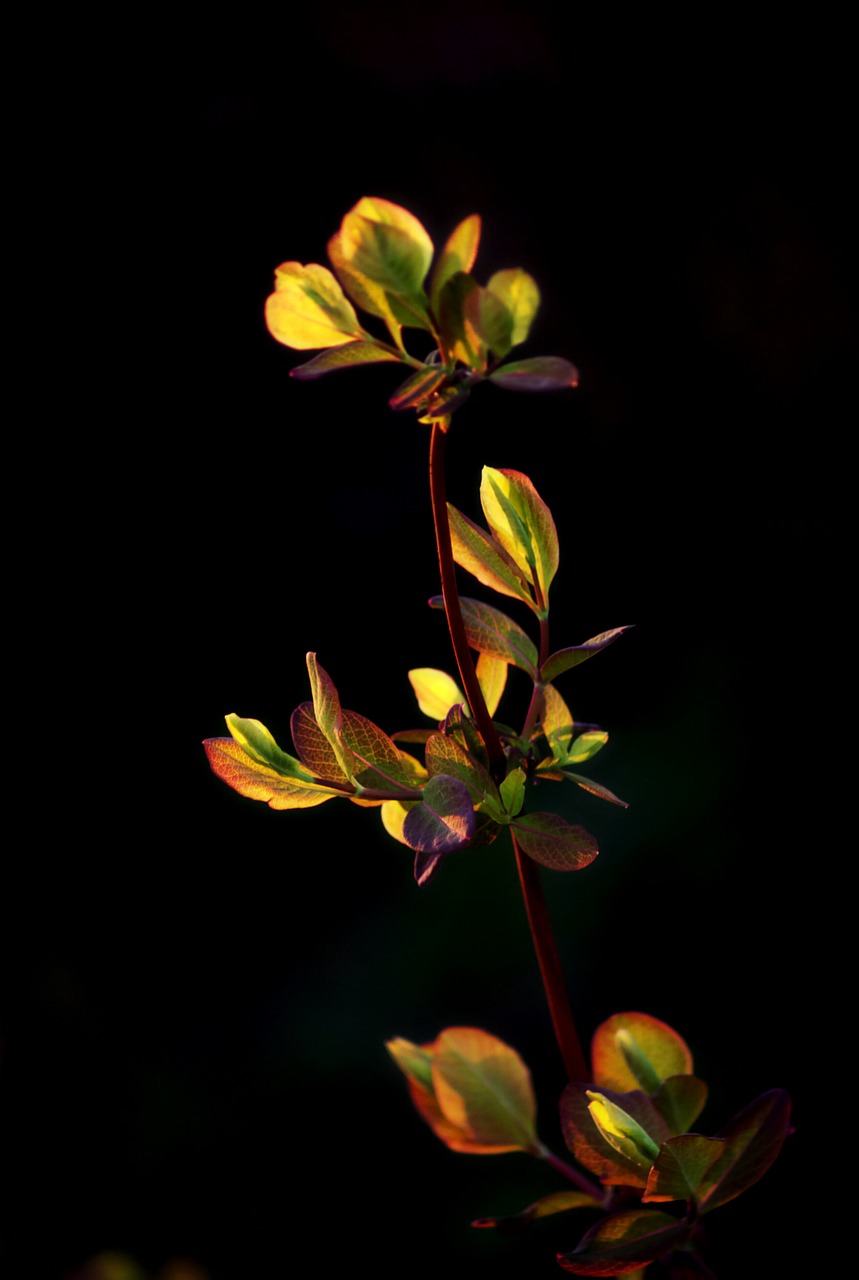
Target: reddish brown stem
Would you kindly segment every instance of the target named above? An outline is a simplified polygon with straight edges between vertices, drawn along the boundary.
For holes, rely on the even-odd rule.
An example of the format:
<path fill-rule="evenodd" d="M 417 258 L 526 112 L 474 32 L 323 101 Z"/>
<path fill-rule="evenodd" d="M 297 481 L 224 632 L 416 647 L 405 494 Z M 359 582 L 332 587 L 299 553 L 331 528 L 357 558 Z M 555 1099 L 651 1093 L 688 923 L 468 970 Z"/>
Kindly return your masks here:
<path fill-rule="evenodd" d="M 570 1081 L 584 1081 L 590 1078 L 573 1018 L 550 921 L 538 867 L 521 849 L 512 828 L 511 833 L 526 910 L 557 1042 Z"/>

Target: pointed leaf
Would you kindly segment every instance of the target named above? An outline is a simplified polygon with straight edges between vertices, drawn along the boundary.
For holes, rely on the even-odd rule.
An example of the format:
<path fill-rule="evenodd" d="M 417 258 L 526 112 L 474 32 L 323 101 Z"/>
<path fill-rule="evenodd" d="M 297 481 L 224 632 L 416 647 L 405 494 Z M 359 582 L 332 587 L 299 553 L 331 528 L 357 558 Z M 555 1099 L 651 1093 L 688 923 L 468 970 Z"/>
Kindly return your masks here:
<path fill-rule="evenodd" d="M 486 768 L 473 757 L 452 737 L 438 733 L 431 736 L 427 741 L 425 757 L 427 770 L 430 776 L 443 775 L 458 779 L 467 789 L 473 806 L 479 804 L 488 796 L 498 804 L 500 800 L 498 788 Z"/>
<path fill-rule="evenodd" d="M 329 740 L 321 730 L 316 720 L 312 702 L 304 702 L 297 707 L 292 715 L 290 725 L 294 746 L 301 760 L 313 777 L 333 782 L 348 783 L 350 779 L 343 770 Z"/>
<path fill-rule="evenodd" d="M 511 825 L 524 852 L 530 857 L 542 865 L 555 870 L 572 871 L 580 870 L 591 863 L 598 855 L 597 841 L 583 827 L 570 824 L 559 815 L 552 813 L 534 813 L 518 816 Z"/>
<path fill-rule="evenodd" d="M 624 808 L 629 808 L 629 804 L 621 799 L 606 787 L 590 779 L 564 769 L 561 775 L 573 781 L 584 790 L 597 797 Z"/>
<path fill-rule="evenodd" d="M 232 713 L 225 717 L 226 723 L 231 735 L 238 745 L 254 760 L 273 769 L 285 777 L 306 781 L 312 780 L 312 776 L 299 760 L 282 751 L 268 729 L 258 720 L 242 718 Z"/>
<path fill-rule="evenodd" d="M 583 644 L 558 651 L 551 655 L 543 665 L 540 677 L 546 682 L 552 682 L 559 675 L 584 661 L 605 648 L 625 632 L 631 629 L 631 626 L 622 626 L 599 634 Z"/>
<path fill-rule="evenodd" d="M 514 344 L 512 339 L 514 324 L 514 317 L 502 300 L 488 289 L 480 286 L 468 295 L 465 304 L 465 315 L 470 326 L 477 335 L 484 346 L 492 351 L 497 358 L 503 359 Z"/>
<path fill-rule="evenodd" d="M 254 760 L 231 738 L 208 739 L 203 744 L 211 767 L 216 776 L 241 795 L 251 799 L 267 802 L 271 808 L 278 810 L 314 807 L 340 793 L 313 784 L 285 778 L 282 774 Z"/>
<path fill-rule="evenodd" d="M 602 1087 L 622 1092 L 640 1088 L 652 1094 L 668 1076 L 691 1074 L 693 1070 L 692 1055 L 684 1040 L 669 1025 L 650 1015 L 638 1012 L 625 1012 L 614 1015 L 599 1025 L 594 1034 L 591 1049 L 594 1080 Z"/>
<path fill-rule="evenodd" d="M 433 272 L 430 287 L 430 299 L 433 312 L 437 314 L 439 295 L 443 287 L 452 276 L 458 273 L 470 273 L 476 259 L 481 231 L 481 220 L 478 214 L 473 214 L 461 222 L 454 230 L 442 249 Z"/>
<path fill-rule="evenodd" d="M 650 1172 L 645 1193 L 642 1198 L 643 1203 L 663 1202 L 677 1200 L 696 1201 L 700 1187 L 708 1185 L 707 1176 L 713 1165 L 724 1153 L 725 1144 L 723 1140 L 692 1134 L 686 1134 L 672 1138 L 665 1142 Z"/>
<path fill-rule="evenodd" d="M 333 347 L 321 353 L 310 360 L 290 370 L 290 377 L 303 381 L 316 379 L 328 373 L 347 368 L 383 362 L 400 362 L 397 356 L 374 342 L 358 340 L 348 342 L 341 346 Z"/>
<path fill-rule="evenodd" d="M 488 290 L 500 300 L 511 317 L 510 341 L 507 350 L 524 342 L 527 338 L 540 303 L 540 296 L 537 284 L 529 274 L 520 269 L 506 269 L 493 274 L 488 283 Z M 502 358 L 508 352 L 496 351 Z"/>
<path fill-rule="evenodd" d="M 646 1176 L 659 1153 L 660 1143 L 654 1140 L 643 1126 L 621 1106 L 598 1091 L 586 1090 L 586 1095 L 589 1100 L 588 1109 L 597 1128 L 611 1148 L 635 1164 Z"/>
<path fill-rule="evenodd" d="M 434 1044 L 417 1046 L 399 1037 L 386 1043 L 386 1047 L 395 1063 L 405 1075 L 412 1102 L 422 1118 L 442 1142 L 455 1151 L 477 1154 L 494 1154 L 496 1150 L 494 1146 L 484 1147 L 477 1143 L 444 1116 L 436 1099 L 432 1079 L 432 1057 L 435 1048 Z"/>
<path fill-rule="evenodd" d="M 559 1254 L 557 1259 L 563 1269 L 573 1274 L 599 1276 L 614 1276 L 630 1273 L 685 1243 L 691 1238 L 692 1226 L 660 1211 L 636 1208 L 611 1215 L 603 1219 L 587 1232 L 576 1249 L 569 1254 Z"/>
<path fill-rule="evenodd" d="M 425 715 L 438 722 L 443 720 L 452 706 L 465 703 L 465 697 L 454 679 L 441 670 L 429 668 L 409 670 L 408 677 L 416 696 L 419 708 Z"/>
<path fill-rule="evenodd" d="M 542 596 L 544 613 L 549 587 L 558 568 L 559 554 L 557 531 L 550 510 L 540 497 L 529 478 L 520 472 L 484 467 L 480 487 L 481 503 L 491 532 L 507 551 L 529 581 L 537 579 Z"/>
<path fill-rule="evenodd" d="M 400 386 L 389 399 L 388 403 L 393 410 L 398 411 L 419 407 L 428 401 L 430 397 L 444 382 L 448 375 L 448 370 L 438 365 L 427 365 L 411 374 Z"/>
<path fill-rule="evenodd" d="M 266 300 L 265 317 L 270 333 L 280 342 L 295 349 L 327 348 L 341 345 L 363 336 L 363 330 L 351 305 L 344 295 L 339 283 L 328 269 L 318 264 L 303 265 L 297 262 L 285 262 L 276 269 L 275 292 Z"/>
<path fill-rule="evenodd" d="M 560 1106 L 561 1121 L 565 1142 L 577 1161 L 594 1174 L 606 1185 L 630 1186 L 643 1189 L 646 1185 L 648 1171 L 641 1168 L 637 1157 L 628 1155 L 611 1145 L 597 1126 L 591 1112 L 587 1085 L 576 1082 L 567 1086 L 562 1094 Z M 599 1092 L 633 1118 L 658 1145 L 671 1136 L 665 1121 L 644 1092 L 640 1090 L 621 1092 L 601 1088 Z"/>
<path fill-rule="evenodd" d="M 389 835 L 403 845 L 410 847 L 403 830 L 405 819 L 408 813 L 419 801 L 404 802 L 398 801 L 386 801 L 381 805 L 380 810 L 383 826 Z"/>
<path fill-rule="evenodd" d="M 433 1057 L 433 1088 L 444 1117 L 475 1141 L 499 1150 L 535 1150 L 537 1143 L 535 1128 L 536 1101 L 529 1071 L 517 1053 L 497 1038 L 475 1028 L 455 1027 L 443 1031 L 436 1041 Z"/>
<path fill-rule="evenodd" d="M 476 665 L 476 674 L 484 699 L 490 717 L 494 716 L 506 686 L 508 663 L 502 659 L 483 653 L 479 653 Z"/>
<path fill-rule="evenodd" d="M 708 1212 L 738 1196 L 762 1177 L 775 1160 L 789 1131 L 791 1103 L 789 1095 L 783 1089 L 774 1089 L 762 1095 L 734 1118 L 716 1137 L 724 1140 L 724 1152 L 707 1174 L 708 1190 L 701 1195 L 699 1203 L 701 1212 Z"/>
<path fill-rule="evenodd" d="M 579 378 L 577 369 L 569 362 L 561 358 L 547 356 L 526 359 L 504 365 L 489 375 L 489 381 L 506 390 L 533 392 L 555 391 L 578 386 Z"/>
<path fill-rule="evenodd" d="M 511 817 L 517 816 L 521 811 L 524 802 L 526 777 L 524 771 L 519 767 L 510 772 L 500 785 L 500 795 L 506 811 Z"/>
<path fill-rule="evenodd" d="M 485 368 L 485 350 L 478 334 L 469 320 L 469 298 L 479 290 L 479 285 L 469 274 L 458 272 L 448 279 L 438 295 L 437 318 L 442 345 L 449 360 L 457 360 L 471 369 Z"/>
<path fill-rule="evenodd" d="M 685 1134 L 689 1131 L 703 1109 L 708 1095 L 707 1085 L 701 1080 L 693 1075 L 681 1074 L 664 1079 L 659 1087 L 651 1096 L 651 1101 L 666 1121 L 673 1136 Z"/>
<path fill-rule="evenodd" d="M 430 854 L 437 858 L 466 845 L 474 833 L 475 819 L 473 805 L 467 788 L 460 780 L 446 775 L 437 775 L 429 779 L 424 790 L 423 800 L 408 812 L 403 825 L 403 833 L 409 845 L 419 853 Z M 435 872 L 434 864 L 425 879 Z"/>
<path fill-rule="evenodd" d="M 354 758 L 356 778 L 362 787 L 381 789 L 413 789 L 423 787 L 426 771 L 418 760 L 399 750 L 388 736 L 374 723 L 358 713 L 346 710 L 343 714 L 342 736 L 344 744 Z"/>
<path fill-rule="evenodd" d="M 332 680 L 325 671 L 317 662 L 315 653 L 309 652 L 306 656 L 307 665 L 310 678 L 315 720 L 329 743 L 344 775 L 351 779 L 354 768 L 354 763 L 351 753 L 344 743 L 342 735 L 342 713 L 338 694 Z"/>
<path fill-rule="evenodd" d="M 448 503 L 448 509 L 453 555 L 456 563 L 477 578 L 479 582 L 500 594 L 521 600 L 536 612 L 536 607 L 525 575 L 513 558 L 498 541 Z"/>
<path fill-rule="evenodd" d="M 397 346 L 405 354 L 401 332 L 401 322 L 395 312 L 393 303 L 382 285 L 362 275 L 353 268 L 344 249 L 342 231 L 338 231 L 328 242 L 327 252 L 340 283 L 356 304 L 371 315 L 376 316 L 384 320 Z"/>
<path fill-rule="evenodd" d="M 501 1217 L 486 1217 L 474 1220 L 470 1226 L 477 1228 L 496 1228 L 503 1234 L 512 1234 L 525 1228 L 538 1219 L 579 1208 L 602 1208 L 602 1200 L 581 1191 L 571 1190 L 550 1193 L 542 1197 L 518 1214 Z"/>
<path fill-rule="evenodd" d="M 440 728 L 443 734 L 447 737 L 453 738 L 465 751 L 480 763 L 486 766 L 488 762 L 488 755 L 484 742 L 472 720 L 466 714 L 462 704 L 456 704 L 450 708 Z"/>
<path fill-rule="evenodd" d="M 574 722 L 572 714 L 562 697 L 550 683 L 543 688 L 544 707 L 541 719 L 543 730 L 557 759 L 565 758 L 567 749 L 574 732 Z"/>
<path fill-rule="evenodd" d="M 338 234 L 329 244 L 329 255 L 336 269 L 345 268 L 349 277 L 347 287 L 374 285 L 382 290 L 399 323 L 429 328 L 423 283 L 433 255 L 433 245 L 424 227 L 411 213 L 396 204 L 377 197 L 363 197 L 344 217 Z M 371 287 L 369 291 L 370 300 L 379 305 L 377 296 Z"/>
<path fill-rule="evenodd" d="M 608 741 L 608 733 L 601 731 L 588 731 L 575 738 L 569 746 L 565 759 L 559 762 L 565 764 L 581 764 L 592 758 Z"/>
<path fill-rule="evenodd" d="M 523 669 L 536 681 L 537 651 L 533 643 L 522 629 L 512 620 L 500 611 L 479 601 L 461 596 L 460 603 L 468 642 L 470 647 Z M 433 608 L 444 608 L 442 596 L 431 597 L 430 604 Z"/>

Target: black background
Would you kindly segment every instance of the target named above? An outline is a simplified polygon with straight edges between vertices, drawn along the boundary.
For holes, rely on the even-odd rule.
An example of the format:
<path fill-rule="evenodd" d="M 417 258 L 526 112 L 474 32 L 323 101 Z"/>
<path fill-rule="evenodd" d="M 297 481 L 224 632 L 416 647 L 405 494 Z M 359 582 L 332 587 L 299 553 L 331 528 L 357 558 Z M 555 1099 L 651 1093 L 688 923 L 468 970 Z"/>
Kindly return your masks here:
<path fill-rule="evenodd" d="M 552 594 L 557 647 L 633 622 L 630 635 L 561 682 L 574 713 L 611 731 L 593 773 L 631 802 L 623 813 L 582 794 L 565 810 L 600 837 L 601 858 L 580 877 L 544 877 L 574 1006 L 585 1036 L 614 1010 L 645 1009 L 683 1033 L 712 1092 L 700 1127 L 711 1133 L 767 1087 L 792 1091 L 797 1131 L 765 1181 L 713 1217 L 713 1269 L 724 1280 L 822 1258 L 800 1221 L 801 1180 L 822 1162 L 823 1127 L 812 1086 L 839 966 L 827 920 L 840 794 L 830 783 L 841 685 L 837 643 L 845 594 L 844 518 L 856 343 L 854 218 L 842 145 L 849 102 L 833 32 L 777 33 L 738 28 L 596 31 L 547 4 L 477 4 L 427 9 L 340 5 L 232 48 L 230 30 L 203 32 L 180 77 L 162 90 L 159 58 L 136 101 L 119 198 L 104 217 L 119 262 L 101 313 L 127 369 L 112 431 L 54 461 L 61 538 L 48 585 L 69 630 L 43 680 L 62 731 L 57 788 L 39 786 L 27 858 L 10 894 L 5 994 L 5 1120 L 23 1212 L 6 1238 L 23 1276 L 72 1277 L 101 1249 L 126 1251 L 153 1273 L 178 1255 L 195 1259 L 213 1280 L 369 1269 L 374 1274 L 552 1275 L 590 1219 L 553 1218 L 516 1241 L 468 1228 L 472 1217 L 520 1209 L 558 1182 L 524 1156 L 475 1158 L 450 1154 L 418 1120 L 382 1043 L 393 1035 L 429 1041 L 446 1025 L 478 1024 L 516 1046 L 533 1069 L 543 1141 L 561 1152 L 555 1101 L 563 1084 L 508 849 L 463 853 L 418 891 L 407 851 L 385 837 L 377 815 L 343 804 L 279 815 L 232 794 L 209 773 L 199 740 L 222 733 L 225 711 L 261 718 L 287 748 L 290 711 L 309 695 L 303 656 L 313 648 L 350 706 L 390 731 L 420 722 L 405 674 L 411 666 L 452 666 L 441 616 L 425 607 L 437 584 L 426 477 L 428 430 L 385 404 L 400 375 L 383 365 L 301 385 L 287 375 L 302 358 L 269 338 L 261 314 L 279 260 L 320 261 L 343 213 L 366 193 L 405 204 L 439 244 L 469 212 L 485 219 L 477 276 L 520 265 L 538 279 L 544 300 L 525 354 L 564 354 L 582 371 L 579 391 L 537 398 L 482 388 L 458 417 L 448 445 L 450 499 L 476 518 L 480 466 L 513 467 L 531 476 L 558 523 L 562 563 Z M 504 708 L 519 719 L 524 685 L 513 672 Z M 111 149 L 93 147 L 104 191 Z"/>

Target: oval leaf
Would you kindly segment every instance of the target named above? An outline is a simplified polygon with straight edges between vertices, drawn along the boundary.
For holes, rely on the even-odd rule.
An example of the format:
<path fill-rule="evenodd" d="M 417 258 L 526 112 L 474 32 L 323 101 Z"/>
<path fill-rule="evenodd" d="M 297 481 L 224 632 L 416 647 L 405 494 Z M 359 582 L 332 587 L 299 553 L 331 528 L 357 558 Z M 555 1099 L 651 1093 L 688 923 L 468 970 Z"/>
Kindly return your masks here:
<path fill-rule="evenodd" d="M 266 300 L 265 311 L 266 324 L 274 338 L 286 345 L 299 350 L 340 346 L 364 334 L 354 310 L 336 279 L 328 269 L 318 264 L 303 265 L 297 262 L 285 262 L 276 269 L 275 292 Z"/>
<path fill-rule="evenodd" d="M 528 581 L 539 585 L 544 613 L 549 587 L 556 573 L 559 561 L 559 548 L 556 528 L 550 511 L 527 476 L 517 471 L 483 467 L 480 491 L 481 504 L 491 532 L 517 564 Z"/>
<path fill-rule="evenodd" d="M 707 1177 L 708 1189 L 701 1197 L 699 1202 L 701 1213 L 708 1212 L 738 1196 L 762 1177 L 775 1160 L 789 1131 L 791 1104 L 789 1095 L 783 1089 L 774 1089 L 762 1095 L 734 1118 L 716 1137 L 725 1141 L 723 1154 L 710 1170 Z"/>
<path fill-rule="evenodd" d="M 614 1015 L 601 1024 L 594 1033 L 591 1050 L 594 1079 L 601 1086 L 622 1092 L 639 1088 L 652 1094 L 667 1077 L 691 1073 L 693 1069 L 692 1055 L 683 1038 L 667 1024 L 652 1016 L 638 1012 L 625 1012 Z"/>
<path fill-rule="evenodd" d="M 357 340 L 324 351 L 310 360 L 290 370 L 290 377 L 300 380 L 314 380 L 328 373 L 352 367 L 383 362 L 400 362 L 398 356 L 373 342 Z"/>
<path fill-rule="evenodd" d="M 424 789 L 423 800 L 408 812 L 403 825 L 403 834 L 409 846 L 419 852 L 439 857 L 466 845 L 474 833 L 475 819 L 473 806 L 467 787 L 458 779 L 445 775 L 437 775 L 429 779 Z M 423 882 L 438 869 L 434 866 L 419 882 Z"/>
<path fill-rule="evenodd" d="M 244 797 L 268 803 L 271 808 L 278 810 L 313 807 L 323 803 L 339 793 L 311 783 L 304 783 L 286 778 L 274 770 L 254 760 L 231 738 L 208 739 L 203 743 L 212 771 L 231 788 Z"/>
<path fill-rule="evenodd" d="M 692 1227 L 668 1214 L 658 1211 L 637 1208 L 608 1216 L 586 1233 L 579 1245 L 571 1254 L 558 1254 L 557 1259 L 563 1269 L 573 1274 L 601 1276 L 614 1276 L 632 1272 L 691 1239 Z"/>
<path fill-rule="evenodd" d="M 448 503 L 452 550 L 455 561 L 484 585 L 500 594 L 524 601 L 532 610 L 536 609 L 527 579 L 513 558 L 498 541 Z"/>
<path fill-rule="evenodd" d="M 534 1151 L 537 1146 L 535 1129 L 536 1103 L 529 1071 L 517 1053 L 497 1038 L 476 1028 L 460 1027 L 443 1030 L 434 1045 L 432 1072 L 434 1092 L 444 1117 L 473 1141 L 498 1151 L 519 1150 Z"/>
<path fill-rule="evenodd" d="M 507 390 L 534 392 L 553 391 L 577 387 L 579 380 L 578 371 L 570 362 L 562 358 L 548 356 L 531 358 L 504 365 L 489 376 L 489 381 Z"/>
<path fill-rule="evenodd" d="M 529 274 L 520 269 L 506 269 L 493 274 L 488 283 L 488 291 L 500 300 L 510 317 L 510 339 L 507 349 L 520 344 L 526 340 L 540 304 L 540 296 L 537 284 Z M 497 354 L 503 358 L 507 351 L 497 350 Z"/>
<path fill-rule="evenodd" d="M 470 647 L 523 669 L 536 681 L 537 649 L 525 632 L 511 619 L 493 607 L 469 598 L 461 597 L 460 602 L 465 630 Z M 443 596 L 434 596 L 429 601 L 431 608 L 444 609 Z"/>
<path fill-rule="evenodd" d="M 596 839 L 582 827 L 570 824 L 559 815 L 552 813 L 533 813 L 517 817 L 511 825 L 524 852 L 530 857 L 542 865 L 555 870 L 572 871 L 580 870 L 591 863 L 599 855 Z"/>
<path fill-rule="evenodd" d="M 430 288 L 430 300 L 433 311 L 437 314 L 439 294 L 449 279 L 457 273 L 470 273 L 476 259 L 481 231 L 481 220 L 479 215 L 473 214 L 461 222 L 455 229 L 443 247 L 432 276 Z"/>
<path fill-rule="evenodd" d="M 545 682 L 551 682 L 559 675 L 584 661 L 605 648 L 625 632 L 631 629 L 631 626 L 623 626 L 601 633 L 580 645 L 554 652 L 542 666 L 541 677 Z"/>

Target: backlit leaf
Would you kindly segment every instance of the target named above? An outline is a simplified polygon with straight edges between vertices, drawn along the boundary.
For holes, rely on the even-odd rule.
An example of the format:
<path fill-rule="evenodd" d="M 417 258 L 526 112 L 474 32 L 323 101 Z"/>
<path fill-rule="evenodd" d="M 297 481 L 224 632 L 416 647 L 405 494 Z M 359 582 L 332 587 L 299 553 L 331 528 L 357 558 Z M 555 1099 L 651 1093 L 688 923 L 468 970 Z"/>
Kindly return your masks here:
<path fill-rule="evenodd" d="M 791 1103 L 789 1095 L 783 1089 L 775 1089 L 763 1094 L 734 1118 L 716 1137 L 724 1141 L 723 1153 L 707 1173 L 708 1189 L 700 1196 L 699 1205 L 701 1213 L 708 1212 L 738 1196 L 762 1177 L 775 1160 L 789 1131 Z"/>
<path fill-rule="evenodd" d="M 629 808 L 628 804 L 621 799 L 608 788 L 599 783 L 568 770 L 562 770 L 563 776 L 573 781 L 584 790 L 597 797 L 624 808 Z"/>
<path fill-rule="evenodd" d="M 528 580 L 513 558 L 498 541 L 448 503 L 449 520 L 453 555 L 456 563 L 473 575 L 479 582 L 500 594 L 520 600 L 536 611 Z"/>
<path fill-rule="evenodd" d="M 560 763 L 567 764 L 581 764 L 592 758 L 608 742 L 608 733 L 601 731 L 588 731 L 581 734 L 573 740 L 569 747 L 565 759 Z"/>
<path fill-rule="evenodd" d="M 400 323 L 429 328 L 423 284 L 433 256 L 432 241 L 419 220 L 402 207 L 377 197 L 364 197 L 344 216 L 338 236 L 329 243 L 329 254 L 336 267 L 346 266 L 349 276 L 347 288 L 357 279 L 381 287 Z"/>
<path fill-rule="evenodd" d="M 479 653 L 476 665 L 476 674 L 489 715 L 494 716 L 506 686 L 508 663 L 504 660 L 485 653 Z"/>
<path fill-rule="evenodd" d="M 477 255 L 481 231 L 481 220 L 478 214 L 473 214 L 459 224 L 448 239 L 438 257 L 431 280 L 430 289 L 430 299 L 432 308 L 437 316 L 439 294 L 449 279 L 457 273 L 470 273 Z"/>
<path fill-rule="evenodd" d="M 268 329 L 278 341 L 295 349 L 327 348 L 342 345 L 363 336 L 363 330 L 351 305 L 344 295 L 341 286 L 329 270 L 318 264 L 303 265 L 297 262 L 285 262 L 276 269 L 275 291 L 266 301 L 265 316 Z"/>
<path fill-rule="evenodd" d="M 564 757 L 574 732 L 574 722 L 572 714 L 564 700 L 552 684 L 546 684 L 543 690 L 544 704 L 542 718 L 543 730 L 553 750 L 555 757 L 559 759 Z"/>
<path fill-rule="evenodd" d="M 444 775 L 437 775 L 429 779 L 424 789 L 423 800 L 408 812 L 403 825 L 403 834 L 409 846 L 427 857 L 416 861 L 416 877 L 422 885 L 436 872 L 441 857 L 466 845 L 474 833 L 476 821 L 472 802 L 467 788 L 459 779 Z"/>
<path fill-rule="evenodd" d="M 457 779 L 467 788 L 473 806 L 482 802 L 486 796 L 499 802 L 499 791 L 489 772 L 452 737 L 438 733 L 433 735 L 427 740 L 425 756 L 427 770 L 430 776 L 444 774 Z"/>
<path fill-rule="evenodd" d="M 374 723 L 358 713 L 347 710 L 343 712 L 342 738 L 344 743 L 353 756 L 356 777 L 362 786 L 376 789 L 421 788 L 427 773 L 419 761 L 398 749 L 390 738 Z"/>
<path fill-rule="evenodd" d="M 540 303 L 540 296 L 537 284 L 529 274 L 517 268 L 498 271 L 490 278 L 487 287 L 504 305 L 511 318 L 510 340 L 508 349 L 525 341 L 529 333 Z M 502 358 L 506 351 L 497 351 Z"/>
<path fill-rule="evenodd" d="M 536 648 L 525 632 L 512 620 L 500 611 L 479 601 L 461 596 L 460 601 L 465 629 L 469 645 L 473 649 L 501 659 L 526 671 L 535 680 L 538 654 Z M 442 596 L 431 597 L 430 606 L 436 608 L 444 608 Z"/>
<path fill-rule="evenodd" d="M 587 1085 L 576 1082 L 567 1086 L 562 1094 L 560 1106 L 561 1121 L 565 1142 L 577 1161 L 594 1174 L 606 1185 L 630 1186 L 642 1189 L 646 1186 L 648 1169 L 643 1170 L 637 1157 L 631 1157 L 612 1146 L 598 1128 L 591 1113 Z M 630 1115 L 659 1145 L 671 1136 L 667 1124 L 644 1092 L 640 1090 L 621 1092 L 600 1087 L 600 1092 Z"/>
<path fill-rule="evenodd" d="M 405 819 L 410 809 L 414 807 L 420 801 L 403 802 L 397 801 L 386 801 L 381 805 L 380 812 L 384 828 L 389 835 L 403 845 L 410 847 L 405 837 L 403 830 Z"/>
<path fill-rule="evenodd" d="M 396 411 L 400 411 L 420 406 L 445 381 L 449 371 L 438 365 L 428 365 L 412 374 L 400 386 L 389 399 L 389 406 Z"/>
<path fill-rule="evenodd" d="M 465 697 L 454 679 L 442 670 L 429 668 L 409 670 L 408 677 L 415 693 L 420 711 L 438 723 L 443 720 L 452 706 L 465 703 Z"/>
<path fill-rule="evenodd" d="M 305 363 L 290 370 L 290 377 L 300 380 L 312 380 L 338 370 L 381 362 L 400 362 L 396 354 L 371 341 L 358 340 L 349 342 L 322 352 Z"/>
<path fill-rule="evenodd" d="M 480 487 L 481 504 L 491 532 L 516 563 L 528 581 L 537 578 L 545 607 L 549 588 L 558 567 L 559 553 L 557 532 L 551 513 L 527 476 L 519 472 L 484 467 Z"/>
<path fill-rule="evenodd" d="M 664 1079 L 659 1087 L 651 1096 L 651 1101 L 666 1121 L 673 1135 L 680 1135 L 688 1132 L 700 1114 L 706 1102 L 708 1091 L 707 1085 L 697 1077 L 687 1074 L 681 1074 Z"/>
<path fill-rule="evenodd" d="M 354 767 L 354 762 L 350 752 L 343 741 L 342 732 L 342 713 L 338 693 L 330 677 L 317 662 L 315 653 L 309 652 L 306 656 L 307 666 L 310 679 L 315 719 L 320 729 L 327 739 L 345 776 L 351 779 Z"/>
<path fill-rule="evenodd" d="M 647 1014 L 636 1012 L 625 1012 L 614 1015 L 601 1024 L 594 1033 L 591 1049 L 594 1078 L 599 1086 L 622 1092 L 640 1088 L 652 1094 L 664 1080 L 670 1076 L 693 1073 L 693 1061 L 691 1053 L 683 1038 L 667 1024 Z"/>
<path fill-rule="evenodd" d="M 598 855 L 597 841 L 583 827 L 570 824 L 559 815 L 552 813 L 534 813 L 518 816 L 511 825 L 524 852 L 530 857 L 542 865 L 555 870 L 572 871 L 580 870 L 591 863 Z"/>
<path fill-rule="evenodd" d="M 580 645 L 558 651 L 551 655 L 543 665 L 541 674 L 544 681 L 549 682 L 555 680 L 557 676 L 577 665 L 604 649 L 625 632 L 632 628 L 628 626 L 623 626 L 601 633 Z"/>
<path fill-rule="evenodd" d="M 500 785 L 500 795 L 506 811 L 512 818 L 520 813 L 524 802 L 526 777 L 524 771 L 519 767 L 510 772 Z"/>
<path fill-rule="evenodd" d="M 271 768 L 285 777 L 306 781 L 311 780 L 312 776 L 298 760 L 282 751 L 268 729 L 258 720 L 242 718 L 232 713 L 225 717 L 227 726 L 233 738 L 244 751 L 254 760 Z"/>
<path fill-rule="evenodd" d="M 278 810 L 314 807 L 339 794 L 313 784 L 297 782 L 254 760 L 231 738 L 208 739 L 203 744 L 211 767 L 216 776 L 241 795 L 251 799 L 267 802 L 271 808 Z"/>
<path fill-rule="evenodd" d="M 497 1150 L 534 1150 L 537 1142 L 535 1129 L 536 1103 L 529 1071 L 517 1053 L 497 1038 L 475 1028 L 457 1027 L 442 1032 L 435 1043 L 433 1058 L 433 1086 L 441 1111 L 446 1118 L 474 1141 Z"/>
<path fill-rule="evenodd" d="M 489 375 L 489 381 L 506 390 L 533 392 L 553 391 L 576 387 L 579 380 L 578 370 L 568 361 L 558 357 L 545 356 L 530 358 L 504 365 Z"/>
<path fill-rule="evenodd" d="M 567 1254 L 559 1254 L 557 1259 L 563 1269 L 573 1274 L 597 1276 L 615 1276 L 632 1272 L 685 1243 L 691 1238 L 692 1230 L 690 1225 L 660 1211 L 636 1208 L 611 1215 L 603 1219 L 587 1232 L 576 1249 Z"/>
<path fill-rule="evenodd" d="M 724 1152 L 724 1141 L 693 1134 L 685 1134 L 671 1138 L 665 1142 L 649 1174 L 647 1186 L 641 1202 L 648 1203 L 681 1200 L 695 1200 L 702 1185 L 708 1185 L 706 1179 L 708 1172 Z"/>
<path fill-rule="evenodd" d="M 602 1200 L 581 1191 L 571 1190 L 551 1193 L 539 1199 L 518 1214 L 501 1217 L 486 1217 L 475 1220 L 470 1225 L 476 1228 L 496 1228 L 503 1234 L 510 1234 L 520 1231 L 539 1219 L 579 1208 L 602 1208 Z"/>

